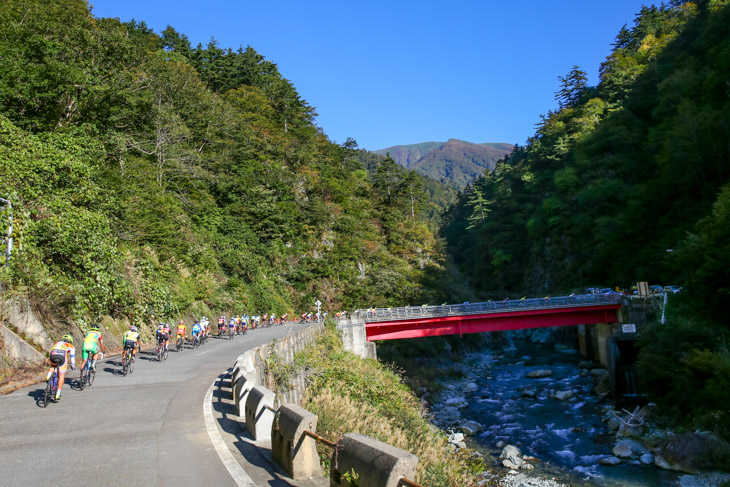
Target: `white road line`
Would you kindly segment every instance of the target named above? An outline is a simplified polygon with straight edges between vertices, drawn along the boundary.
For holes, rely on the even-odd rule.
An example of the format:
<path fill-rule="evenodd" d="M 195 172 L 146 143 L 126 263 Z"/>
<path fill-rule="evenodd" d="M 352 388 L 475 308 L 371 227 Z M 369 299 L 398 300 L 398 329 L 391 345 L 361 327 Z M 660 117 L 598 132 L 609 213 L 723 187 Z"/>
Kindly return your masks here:
<path fill-rule="evenodd" d="M 204 352 L 198 353 L 195 355 L 197 356 L 207 353 L 211 351 L 212 351 L 214 350 L 209 350 Z"/>
<path fill-rule="evenodd" d="M 250 477 L 235 459 L 222 438 L 220 433 L 217 428 L 212 410 L 212 398 L 214 389 L 216 385 L 221 380 L 220 378 L 212 383 L 205 397 L 203 407 L 205 422 L 210 440 L 219 457 L 236 483 L 240 487 L 257 487 Z"/>

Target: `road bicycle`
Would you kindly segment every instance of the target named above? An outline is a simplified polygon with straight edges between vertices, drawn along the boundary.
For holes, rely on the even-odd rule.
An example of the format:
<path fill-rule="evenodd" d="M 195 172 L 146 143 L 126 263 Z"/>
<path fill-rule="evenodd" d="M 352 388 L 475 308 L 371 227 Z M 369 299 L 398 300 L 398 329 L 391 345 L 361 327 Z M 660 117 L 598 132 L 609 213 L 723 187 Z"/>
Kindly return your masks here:
<path fill-rule="evenodd" d="M 95 377 L 95 369 L 92 365 L 93 359 L 94 354 L 90 354 L 87 360 L 80 373 L 80 381 L 79 386 L 82 391 L 87 385 L 90 386 L 93 384 Z M 104 354 L 100 352 L 100 356 L 99 360 L 103 359 Z"/>
<path fill-rule="evenodd" d="M 42 403 L 40 405 L 45 408 L 51 400 L 55 401 L 56 394 L 58 390 L 59 376 L 59 367 L 56 365 L 52 374 L 50 378 L 47 382 L 43 397 Z"/>
<path fill-rule="evenodd" d="M 123 358 L 122 365 L 122 375 L 125 376 L 129 373 L 132 373 L 134 369 L 134 362 L 133 349 L 127 347 L 126 354 Z"/>
<path fill-rule="evenodd" d="M 159 362 L 161 362 L 167 359 L 168 357 L 168 350 L 165 341 L 158 341 L 157 346 L 155 352 L 157 356 Z"/>
<path fill-rule="evenodd" d="M 229 327 L 228 332 L 228 337 L 231 341 L 233 339 L 234 335 L 234 328 Z"/>
<path fill-rule="evenodd" d="M 208 336 L 207 333 L 205 333 L 201 335 L 200 344 L 201 346 L 205 344 L 207 341 Z"/>
<path fill-rule="evenodd" d="M 182 336 L 181 336 L 177 338 L 176 345 L 176 351 L 179 352 L 183 350 L 184 350 L 184 340 Z"/>
<path fill-rule="evenodd" d="M 200 344 L 200 339 L 198 335 L 193 335 L 193 349 L 197 348 Z"/>

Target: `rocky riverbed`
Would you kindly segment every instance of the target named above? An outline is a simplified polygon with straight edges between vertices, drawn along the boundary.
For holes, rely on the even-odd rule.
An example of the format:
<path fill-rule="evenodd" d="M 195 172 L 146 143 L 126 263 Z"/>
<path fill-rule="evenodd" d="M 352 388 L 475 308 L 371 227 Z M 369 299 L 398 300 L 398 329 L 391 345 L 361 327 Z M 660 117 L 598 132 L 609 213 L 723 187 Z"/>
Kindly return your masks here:
<path fill-rule="evenodd" d="M 429 403 L 434 423 L 450 433 L 450 442 L 454 448 L 471 447 L 495 462 L 497 475 L 484 473 L 484 479 L 498 480 L 501 485 L 518 487 L 595 486 L 682 486 L 719 485 L 730 478 L 730 474 L 704 472 L 711 464 L 707 459 L 728 446 L 707 432 L 678 435 L 652 426 L 653 407 L 636 398 L 639 409 L 619 410 L 610 402 L 607 372 L 596 364 L 586 361 L 570 348 L 555 349 L 515 340 L 508 349 L 500 352 L 470 354 L 463 363 L 464 380 L 447 382 L 439 394 L 425 393 L 423 399 Z M 692 458 L 687 460 L 690 449 Z"/>

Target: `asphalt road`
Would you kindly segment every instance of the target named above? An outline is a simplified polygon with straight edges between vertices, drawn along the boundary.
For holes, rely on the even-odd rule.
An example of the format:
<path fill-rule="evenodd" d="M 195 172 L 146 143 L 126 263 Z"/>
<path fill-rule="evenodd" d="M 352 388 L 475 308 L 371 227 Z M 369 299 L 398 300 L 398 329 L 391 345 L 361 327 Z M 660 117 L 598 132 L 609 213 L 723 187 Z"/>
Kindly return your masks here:
<path fill-rule="evenodd" d="M 78 387 L 79 370 L 68 372 L 61 401 L 42 408 L 37 405 L 46 383 L 37 384 L 0 398 L 0 486 L 38 485 L 72 486 L 87 485 L 165 486 L 207 485 L 226 486 L 236 485 L 212 445 L 205 425 L 203 403 L 207 391 L 218 376 L 232 366 L 236 357 L 245 351 L 301 329 L 306 325 L 285 324 L 280 326 L 254 330 L 230 340 L 213 338 L 205 346 L 180 352 L 170 351 L 168 359 L 160 364 L 150 352 L 139 354 L 133 374 L 122 376 L 119 355 L 98 362 L 95 383 L 81 392 Z"/>

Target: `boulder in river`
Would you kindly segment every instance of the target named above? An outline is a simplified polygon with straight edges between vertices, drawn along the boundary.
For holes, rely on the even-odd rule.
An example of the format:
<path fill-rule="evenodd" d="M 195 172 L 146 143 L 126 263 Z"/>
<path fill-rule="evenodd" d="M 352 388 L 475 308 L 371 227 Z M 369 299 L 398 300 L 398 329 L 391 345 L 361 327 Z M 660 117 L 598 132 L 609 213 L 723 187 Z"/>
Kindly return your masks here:
<path fill-rule="evenodd" d="M 614 466 L 618 465 L 622 463 L 621 459 L 615 456 L 608 456 L 600 459 L 599 462 L 601 465 L 608 466 Z"/>
<path fill-rule="evenodd" d="M 476 383 L 473 382 L 469 382 L 464 385 L 464 391 L 468 393 L 469 392 L 474 392 L 478 390 L 479 388 Z"/>
<path fill-rule="evenodd" d="M 520 449 L 515 446 L 510 445 L 505 446 L 500 455 L 499 459 L 502 460 L 502 465 L 506 467 L 511 469 L 516 470 L 526 463 L 522 457 L 522 453 Z"/>
<path fill-rule="evenodd" d="M 525 389 L 521 391 L 521 396 L 526 398 L 535 399 L 537 395 L 537 391 L 535 389 L 529 388 L 530 389 Z"/>
<path fill-rule="evenodd" d="M 484 430 L 484 426 L 475 421 L 470 420 L 463 423 L 460 428 L 463 433 L 469 436 L 472 436 L 477 434 Z"/>
<path fill-rule="evenodd" d="M 452 397 L 444 402 L 445 406 L 450 406 L 458 408 L 463 408 L 468 406 L 468 404 L 464 397 Z"/>
<path fill-rule="evenodd" d="M 547 369 L 538 369 L 540 370 L 535 370 L 527 373 L 525 377 L 532 378 L 544 378 L 552 376 L 552 371 Z"/>
<path fill-rule="evenodd" d="M 568 400 L 574 397 L 574 391 L 572 390 L 567 390 L 563 391 L 556 391 L 553 395 L 554 398 L 558 400 L 563 401 Z"/>
<path fill-rule="evenodd" d="M 654 463 L 654 455 L 650 453 L 646 453 L 642 455 L 641 455 L 639 459 L 642 464 L 646 465 L 650 465 Z"/>
<path fill-rule="evenodd" d="M 699 470 L 708 470 L 721 467 L 722 459 L 730 456 L 730 446 L 726 443 L 710 433 L 704 432 L 697 432 L 685 434 L 675 435 L 662 442 L 654 452 L 655 463 L 659 468 L 696 474 Z"/>
<path fill-rule="evenodd" d="M 623 444 L 619 444 L 614 446 L 612 450 L 613 455 L 619 458 L 627 459 L 632 457 L 633 451 L 631 447 L 627 445 Z"/>

